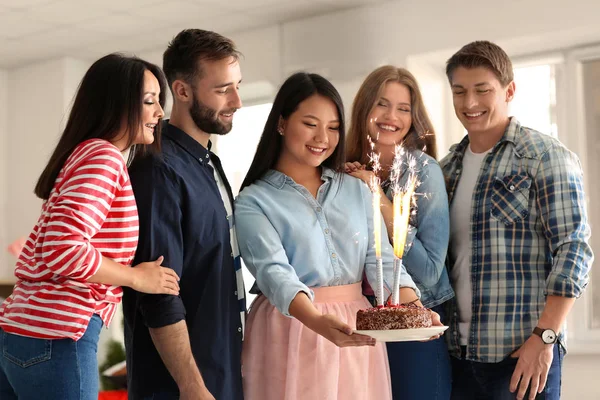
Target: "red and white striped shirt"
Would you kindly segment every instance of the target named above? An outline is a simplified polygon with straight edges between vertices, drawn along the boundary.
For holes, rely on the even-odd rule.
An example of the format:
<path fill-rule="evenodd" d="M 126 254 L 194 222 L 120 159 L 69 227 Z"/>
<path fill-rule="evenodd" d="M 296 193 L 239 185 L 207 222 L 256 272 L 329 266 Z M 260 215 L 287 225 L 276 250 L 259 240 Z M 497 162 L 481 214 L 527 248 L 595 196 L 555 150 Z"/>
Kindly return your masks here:
<path fill-rule="evenodd" d="M 104 324 L 108 325 L 122 296 L 122 288 L 115 286 L 92 283 L 86 281 L 96 273 L 101 264 L 103 256 L 125 265 L 131 265 L 137 246 L 139 229 L 138 213 L 125 162 L 119 150 L 109 142 L 99 139 L 91 139 L 77 146 L 61 170 L 48 200 L 43 203 L 41 216 L 30 234 L 17 262 L 15 274 L 18 279 L 12 295 L 0 305 L 0 327 L 7 332 L 24 336 L 49 339 L 70 338 L 77 341 L 85 332 L 91 317 L 95 312 L 102 317 Z"/>

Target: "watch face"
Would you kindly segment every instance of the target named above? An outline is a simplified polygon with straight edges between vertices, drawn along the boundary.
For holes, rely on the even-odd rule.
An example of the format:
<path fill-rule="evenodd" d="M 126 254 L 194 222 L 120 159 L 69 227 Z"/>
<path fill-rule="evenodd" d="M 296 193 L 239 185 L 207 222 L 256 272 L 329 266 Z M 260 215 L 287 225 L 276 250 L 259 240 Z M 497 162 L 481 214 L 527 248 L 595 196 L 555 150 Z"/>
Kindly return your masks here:
<path fill-rule="evenodd" d="M 545 343 L 550 344 L 555 343 L 556 339 L 556 335 L 554 331 L 550 329 L 547 329 L 542 332 L 542 339 Z"/>

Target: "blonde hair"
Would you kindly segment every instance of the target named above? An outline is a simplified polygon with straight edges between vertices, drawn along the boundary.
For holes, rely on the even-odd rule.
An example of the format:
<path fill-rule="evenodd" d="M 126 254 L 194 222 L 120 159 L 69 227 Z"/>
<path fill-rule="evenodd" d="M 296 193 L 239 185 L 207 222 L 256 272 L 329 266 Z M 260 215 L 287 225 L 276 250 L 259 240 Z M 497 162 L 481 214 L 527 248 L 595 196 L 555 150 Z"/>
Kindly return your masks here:
<path fill-rule="evenodd" d="M 368 154 L 370 150 L 367 138 L 369 134 L 369 116 L 376 105 L 384 90 L 385 86 L 388 82 L 396 82 L 406 86 L 409 90 L 411 99 L 411 109 L 412 125 L 401 143 L 409 150 L 417 149 L 422 150 L 433 158 L 437 158 L 437 149 L 434 131 L 423 102 L 421 93 L 415 77 L 406 69 L 387 65 L 378 68 L 369 74 L 360 87 L 355 97 L 352 107 L 350 125 L 347 136 L 347 161 L 358 161 L 364 164 L 368 163 Z"/>

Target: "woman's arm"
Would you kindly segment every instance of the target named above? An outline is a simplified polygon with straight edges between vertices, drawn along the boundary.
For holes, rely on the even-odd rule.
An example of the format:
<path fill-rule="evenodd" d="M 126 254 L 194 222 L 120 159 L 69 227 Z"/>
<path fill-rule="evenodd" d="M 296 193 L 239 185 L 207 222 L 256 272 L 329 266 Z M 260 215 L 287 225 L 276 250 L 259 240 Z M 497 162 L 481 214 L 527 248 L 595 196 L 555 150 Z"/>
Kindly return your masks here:
<path fill-rule="evenodd" d="M 176 275 L 160 267 L 161 259 L 157 267 L 156 262 L 144 263 L 136 270 L 108 259 L 91 243 L 91 238 L 97 234 L 104 223 L 118 193 L 128 182 L 125 163 L 119 151 L 113 146 L 107 143 L 92 142 L 80 151 L 86 157 L 73 165 L 67 165 L 63 168 L 66 172 L 58 194 L 51 205 L 42 246 L 42 259 L 49 270 L 55 274 L 69 277 L 70 279 L 112 285 L 129 286 L 137 290 L 155 293 L 178 293 L 179 289 Z"/>
<path fill-rule="evenodd" d="M 245 264 L 256 279 L 260 290 L 283 315 L 294 317 L 310 329 L 339 346 L 351 346 L 374 345 L 374 340 L 368 337 L 352 333 L 352 328 L 333 315 L 322 315 L 312 303 L 313 293 L 306 285 L 301 282 L 295 270 L 291 265 L 279 234 L 261 208 L 251 196 L 242 194 L 237 199 L 235 205 L 235 216 L 236 230 L 240 252 Z"/>
<path fill-rule="evenodd" d="M 173 269 L 160 267 L 164 258 L 162 256 L 152 262 L 147 262 L 139 264 L 134 268 L 123 265 L 103 256 L 101 264 L 94 275 L 89 278 L 88 282 L 119 286 L 126 286 L 143 293 L 179 295 L 179 278 Z"/>
<path fill-rule="evenodd" d="M 301 292 L 296 295 L 289 308 L 290 314 L 301 322 L 307 327 L 330 341 L 340 347 L 357 346 L 375 346 L 376 340 L 368 336 L 357 334 L 353 334 L 352 328 L 337 317 L 330 314 L 322 314 L 316 309 L 311 301 L 305 293 Z"/>
<path fill-rule="evenodd" d="M 290 316 L 289 307 L 294 298 L 301 292 L 312 300 L 313 292 L 300 280 L 293 266 L 291 265 L 279 234 L 256 200 L 247 195 L 242 194 L 236 199 L 234 208 L 236 232 L 240 253 L 248 269 L 256 279 L 257 284 L 260 290 L 283 315 Z"/>

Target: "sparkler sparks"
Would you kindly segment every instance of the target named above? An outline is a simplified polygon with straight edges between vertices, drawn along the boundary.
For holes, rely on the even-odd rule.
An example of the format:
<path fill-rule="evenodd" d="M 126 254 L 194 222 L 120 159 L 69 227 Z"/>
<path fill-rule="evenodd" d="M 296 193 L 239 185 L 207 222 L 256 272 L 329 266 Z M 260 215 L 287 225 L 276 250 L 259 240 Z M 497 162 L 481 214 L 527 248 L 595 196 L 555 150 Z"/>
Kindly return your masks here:
<path fill-rule="evenodd" d="M 416 189 L 420 186 L 419 173 L 421 168 L 426 167 L 429 161 L 426 157 L 419 160 L 401 144 L 395 146 L 393 163 L 390 169 L 390 183 L 392 191 L 393 213 L 393 241 L 395 258 L 394 265 L 391 305 L 399 305 L 399 298 L 400 272 L 402 268 L 402 260 L 405 250 L 407 237 L 410 227 L 410 216 L 416 214 L 416 203 L 414 199 Z M 368 139 L 371 150 L 369 156 L 373 173 L 369 183 L 372 194 L 373 207 L 375 248 L 376 254 L 377 280 L 376 294 L 378 306 L 384 306 L 383 291 L 383 276 L 381 254 L 381 193 L 380 189 L 381 181 L 380 175 L 381 169 L 380 154 L 375 152 L 375 144 L 369 135 Z M 423 138 L 431 133 L 426 132 L 419 137 Z M 426 150 L 426 146 L 423 146 L 423 154 Z M 427 199 L 427 194 L 422 195 Z"/>

